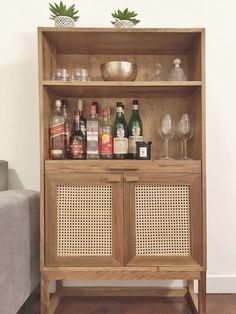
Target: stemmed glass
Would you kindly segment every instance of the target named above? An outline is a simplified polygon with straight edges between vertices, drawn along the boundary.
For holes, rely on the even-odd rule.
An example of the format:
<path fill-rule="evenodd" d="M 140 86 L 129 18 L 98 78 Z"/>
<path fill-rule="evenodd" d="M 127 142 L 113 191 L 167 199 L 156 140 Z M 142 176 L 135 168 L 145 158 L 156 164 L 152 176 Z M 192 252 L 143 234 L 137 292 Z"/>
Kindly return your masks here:
<path fill-rule="evenodd" d="M 168 160 L 174 159 L 169 156 L 169 141 L 173 138 L 175 131 L 175 129 L 170 115 L 168 114 L 166 114 L 163 118 L 160 125 L 159 132 L 159 133 L 163 140 L 163 147 L 164 155 L 159 159 Z"/>
<path fill-rule="evenodd" d="M 182 139 L 181 150 L 181 158 L 179 159 L 188 160 L 193 159 L 188 157 L 187 148 L 187 142 L 193 135 L 193 130 L 191 122 L 188 114 L 184 114 L 181 119 L 178 123 L 177 128 L 177 134 L 180 139 Z"/>

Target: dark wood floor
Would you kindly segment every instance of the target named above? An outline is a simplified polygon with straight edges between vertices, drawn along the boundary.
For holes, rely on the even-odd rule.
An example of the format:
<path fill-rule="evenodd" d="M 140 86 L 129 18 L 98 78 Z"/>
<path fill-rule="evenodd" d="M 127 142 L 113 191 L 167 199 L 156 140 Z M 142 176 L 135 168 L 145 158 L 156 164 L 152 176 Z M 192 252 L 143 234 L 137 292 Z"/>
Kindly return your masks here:
<path fill-rule="evenodd" d="M 57 309 L 55 314 L 193 314 L 185 298 L 175 298 L 133 297 L 64 297 L 62 300 Z M 236 314 L 236 294 L 222 295 L 207 295 L 207 314 Z M 36 293 L 26 302 L 18 313 L 19 314 L 40 314 L 39 294 Z"/>

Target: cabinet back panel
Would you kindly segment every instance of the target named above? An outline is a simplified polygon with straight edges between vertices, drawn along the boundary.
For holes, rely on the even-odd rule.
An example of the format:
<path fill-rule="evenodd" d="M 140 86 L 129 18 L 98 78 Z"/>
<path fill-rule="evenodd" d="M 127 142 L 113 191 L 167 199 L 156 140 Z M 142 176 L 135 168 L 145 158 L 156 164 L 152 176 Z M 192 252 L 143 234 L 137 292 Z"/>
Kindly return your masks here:
<path fill-rule="evenodd" d="M 139 98 L 139 108 L 140 116 L 143 122 L 144 140 L 148 140 L 152 141 L 152 159 L 159 159 L 163 149 L 163 143 L 159 133 L 159 128 L 162 117 L 169 112 L 175 123 L 179 120 L 184 113 L 188 113 L 190 116 L 194 126 L 194 136 L 190 139 L 188 144 L 190 156 L 194 159 L 201 159 L 201 109 L 199 101 L 199 97 L 200 93 L 197 93 L 191 97 L 181 98 Z M 111 108 L 111 113 L 112 123 L 114 122 L 116 114 L 116 101 L 122 101 L 125 106 L 125 118 L 128 125 L 132 112 L 132 99 L 128 98 L 121 98 L 117 99 L 113 98 L 83 98 L 84 106 L 84 114 L 87 119 L 89 116 L 90 106 L 93 100 L 99 102 L 99 114 L 101 114 L 102 108 L 108 106 Z M 179 158 L 181 144 L 176 135 L 170 142 L 169 147 L 170 155 L 174 158 Z M 76 108 L 77 99 L 71 98 L 69 101 L 68 113 L 71 120 L 73 119 Z M 49 120 L 50 111 L 45 111 L 45 115 L 48 115 L 48 117 L 45 116 L 45 138 L 47 138 L 48 134 L 46 127 L 48 125 L 47 120 Z M 55 95 L 51 95 L 51 113 L 54 106 Z M 44 148 L 47 150 L 48 142 L 46 139 Z M 48 156 L 47 152 L 44 156 Z"/>
<path fill-rule="evenodd" d="M 93 80 L 103 81 L 100 70 L 100 65 L 107 62 L 112 61 L 128 61 L 137 64 L 138 70 L 136 81 L 151 81 L 153 78 L 155 72 L 156 64 L 160 63 L 162 67 L 163 76 L 163 80 L 168 80 L 169 73 L 173 67 L 173 60 L 178 57 L 182 61 L 181 65 L 183 69 L 188 80 L 193 80 L 192 75 L 189 71 L 189 64 L 192 59 L 192 56 L 184 55 L 78 55 L 58 54 L 56 60 L 58 68 L 65 68 L 70 71 L 74 68 L 86 68 L 88 69 L 92 79 Z M 196 80 L 201 79 L 195 75 L 194 78 Z"/>

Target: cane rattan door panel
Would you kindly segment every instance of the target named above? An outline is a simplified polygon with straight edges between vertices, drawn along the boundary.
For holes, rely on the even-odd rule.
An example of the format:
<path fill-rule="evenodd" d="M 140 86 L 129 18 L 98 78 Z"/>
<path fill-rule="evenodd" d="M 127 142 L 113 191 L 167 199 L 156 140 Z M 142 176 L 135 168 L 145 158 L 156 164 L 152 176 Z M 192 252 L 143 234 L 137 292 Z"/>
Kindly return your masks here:
<path fill-rule="evenodd" d="M 200 192 L 200 175 L 176 175 L 140 174 L 134 176 L 134 182 L 132 182 L 132 175 L 126 174 L 125 178 L 126 182 L 125 193 L 129 193 L 130 197 L 126 197 L 125 207 L 129 208 L 129 212 L 125 211 L 125 227 L 126 233 L 125 237 L 126 241 L 125 247 L 126 253 L 126 263 L 130 265 L 139 265 L 180 264 L 192 264 L 201 263 L 201 258 L 196 250 L 196 243 L 201 240 L 197 230 L 197 226 L 201 218 L 201 203 L 196 197 Z"/>
<path fill-rule="evenodd" d="M 66 174 L 58 175 L 51 174 L 47 176 L 46 185 L 46 193 L 47 197 L 46 210 L 46 265 L 86 266 L 119 265 L 122 263 L 122 226 L 123 208 L 122 199 L 116 200 L 116 196 L 123 193 L 123 176 L 119 174 L 114 175 L 94 174 L 74 174 L 67 177 Z"/>

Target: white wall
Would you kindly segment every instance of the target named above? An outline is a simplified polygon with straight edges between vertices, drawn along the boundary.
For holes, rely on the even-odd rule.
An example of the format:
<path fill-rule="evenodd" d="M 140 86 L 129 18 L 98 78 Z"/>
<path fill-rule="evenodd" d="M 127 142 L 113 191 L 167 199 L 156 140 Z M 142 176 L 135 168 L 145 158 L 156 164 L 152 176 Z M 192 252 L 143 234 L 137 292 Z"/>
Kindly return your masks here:
<path fill-rule="evenodd" d="M 236 7 L 235 0 L 216 1 L 212 0 L 197 0 L 159 1 L 155 0 L 139 1 L 135 0 L 97 1 L 79 0 L 79 4 L 81 18 L 77 25 L 84 26 L 110 27 L 110 13 L 115 9 L 128 7 L 137 11 L 142 22 L 140 27 L 206 27 L 207 118 L 207 162 L 208 204 L 208 286 L 210 291 L 223 291 L 236 292 L 236 141 L 236 131 L 235 127 L 236 107 L 235 95 L 236 77 L 236 21 L 235 17 Z M 10 188 L 17 188 L 21 187 L 39 190 L 39 132 L 37 64 L 37 26 L 52 26 L 53 22 L 49 18 L 48 1 L 36 0 L 13 1 L 1 1 L 0 38 L 1 55 L 0 60 L 0 158 L 8 160 L 10 168 Z M 67 0 L 67 4 L 75 2 Z"/>

